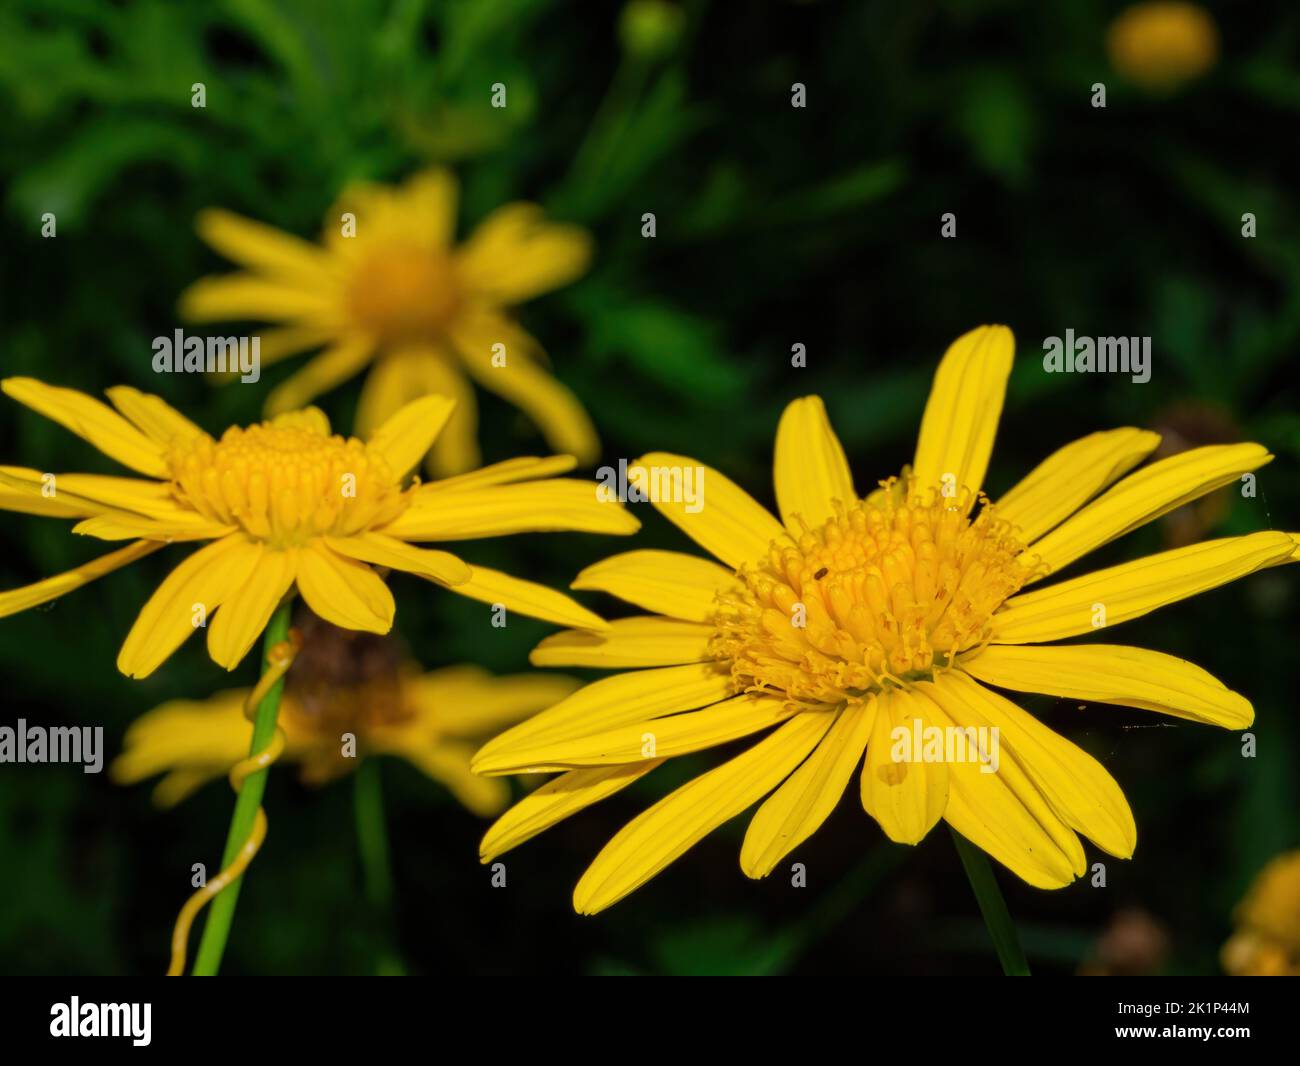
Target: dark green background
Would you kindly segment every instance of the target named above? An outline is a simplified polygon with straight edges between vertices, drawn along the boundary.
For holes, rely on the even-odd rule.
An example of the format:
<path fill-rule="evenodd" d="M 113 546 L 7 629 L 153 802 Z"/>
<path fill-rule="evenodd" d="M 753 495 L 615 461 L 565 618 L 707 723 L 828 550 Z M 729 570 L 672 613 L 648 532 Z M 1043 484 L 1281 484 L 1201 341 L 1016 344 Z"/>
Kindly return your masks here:
<path fill-rule="evenodd" d="M 1118 3 L 686 3 L 682 38 L 660 56 L 628 56 L 616 33 L 620 6 L 594 3 L 239 0 L 208 4 L 17 0 L 0 10 L 4 278 L 0 368 L 95 392 L 119 382 L 160 393 L 210 430 L 255 419 L 267 390 L 302 361 L 269 368 L 260 385 L 213 389 L 195 377 L 153 375 L 150 340 L 175 329 L 178 292 L 223 264 L 192 235 L 196 210 L 218 204 L 308 236 L 347 179 L 399 179 L 430 160 L 452 162 L 463 179 L 462 233 L 503 200 L 526 197 L 593 229 L 599 251 L 589 277 L 521 312 L 602 430 L 606 462 L 658 448 L 714 464 L 771 504 L 771 438 L 785 402 L 821 393 L 864 490 L 909 459 L 930 378 L 946 344 L 980 322 L 1009 323 L 1021 348 L 987 485 L 996 496 L 1059 444 L 1101 427 L 1165 425 L 1172 407 L 1194 400 L 1207 430 L 1264 442 L 1278 457 L 1214 532 L 1300 527 L 1300 428 L 1292 366 L 1300 332 L 1300 239 L 1295 202 L 1300 75 L 1294 66 L 1300 13 L 1289 3 L 1216 4 L 1224 57 L 1205 79 L 1159 97 L 1126 86 L 1105 60 L 1104 33 Z M 891 847 L 851 794 L 795 859 L 807 864 L 808 888 L 744 879 L 736 860 L 745 820 L 725 826 L 637 894 L 594 920 L 571 913 L 570 888 L 606 839 L 669 786 L 717 761 L 685 758 L 507 857 L 509 887 L 493 891 L 475 853 L 483 826 L 405 764 L 384 762 L 397 887 L 397 944 L 409 972 L 995 972 L 996 965 L 948 835 L 937 831 L 915 850 Z M 1168 929 L 1170 972 L 1214 972 L 1232 904 L 1268 857 L 1296 842 L 1296 576 L 1273 570 L 1126 626 L 1118 639 L 1188 657 L 1255 701 L 1259 758 L 1245 761 L 1234 733 L 1122 709 L 1032 698 L 1027 706 L 1100 758 L 1125 788 L 1140 827 L 1134 861 L 1108 861 L 1109 887 L 1039 892 L 999 874 L 1037 971 L 1073 972 L 1117 910 L 1137 905 Z M 71 767 L 0 767 L 0 972 L 159 973 L 193 861 L 215 864 L 233 800 L 220 783 L 168 814 L 150 808 L 147 787 L 125 790 Z M 372 972 L 385 949 L 383 923 L 362 901 L 348 782 L 312 792 L 278 769 L 267 792 L 271 834 L 243 892 L 225 967 L 228 973 Z M 179 552 L 151 558 L 43 609 L 0 621 L 0 666 L 8 699 L 1 720 L 104 725 L 111 753 L 132 718 L 167 698 L 205 695 L 231 683 L 195 640 L 143 683 L 116 673 L 115 652 L 137 612 Z M 399 630 L 426 667 L 469 661 L 513 672 L 549 627 L 517 619 L 504 631 L 485 627 L 483 607 L 397 578 Z M 0 583 L 10 588 L 75 565 L 96 551 L 56 520 L 0 515 Z M 1042 339 L 1071 328 L 1081 335 L 1151 335 L 1152 380 L 1044 374 Z M 465 555 L 557 586 L 627 541 L 559 534 L 482 543 Z M 114 471 L 88 444 L 4 399 L 0 461 L 49 470 Z M 541 448 L 515 411 L 485 396 L 482 444 L 489 462 Z M 1099 553 L 1108 562 L 1166 546 L 1160 522 Z M 641 546 L 685 546 L 685 539 L 646 508 Z M 356 383 L 324 400 L 337 427 L 351 424 Z M 38 236 L 42 212 L 58 214 L 57 240 Z M 488 107 L 491 83 L 508 85 L 508 108 Z M 957 214 L 958 238 L 940 239 L 942 213 Z M 207 109 L 189 106 L 194 81 L 207 84 Z M 808 346 L 807 369 L 789 367 L 794 342 Z M 1109 88 L 1105 110 L 1088 105 L 1095 81 Z M 789 106 L 794 81 L 807 85 L 807 109 Z M 658 238 L 639 235 L 645 211 L 657 214 Z M 1259 218 L 1255 240 L 1239 235 L 1245 211 Z"/>

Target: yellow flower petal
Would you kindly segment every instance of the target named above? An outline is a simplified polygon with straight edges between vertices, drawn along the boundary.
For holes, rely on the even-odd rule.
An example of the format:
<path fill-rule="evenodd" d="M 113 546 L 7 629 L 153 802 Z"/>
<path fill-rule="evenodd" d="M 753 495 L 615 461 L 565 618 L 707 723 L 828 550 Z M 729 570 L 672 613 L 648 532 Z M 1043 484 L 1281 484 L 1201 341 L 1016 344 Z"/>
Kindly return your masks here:
<path fill-rule="evenodd" d="M 779 510 L 787 529 L 797 538 L 803 533 L 803 526 L 795 519 L 798 515 L 810 527 L 819 527 L 836 514 L 831 502 L 837 500 L 847 504 L 856 500 L 851 472 L 843 449 L 831 426 L 820 396 L 809 396 L 794 401 L 786 407 L 777 429 L 774 462 L 775 491 Z"/>
<path fill-rule="evenodd" d="M 1245 443 L 1202 447 L 1173 455 L 1133 473 L 1035 543 L 1031 550 L 1052 573 L 1093 550 L 1142 525 L 1232 481 L 1272 460 L 1272 456 L 1258 444 Z"/>
<path fill-rule="evenodd" d="M 912 470 L 919 491 L 942 490 L 947 483 L 974 492 L 981 488 L 991 453 L 1014 354 L 1014 340 L 1010 330 L 1003 326 L 982 326 L 959 337 L 947 350 L 936 373 L 923 418 Z"/>
<path fill-rule="evenodd" d="M 1082 833 L 1107 852 L 1125 859 L 1131 856 L 1136 844 L 1136 828 L 1131 810 L 1118 784 L 1098 761 L 1012 703 L 956 669 L 940 675 L 926 691 L 961 724 L 983 724 L 999 728 L 1001 751 L 1008 749 L 1060 817 L 1075 831 Z"/>
<path fill-rule="evenodd" d="M 191 322 L 203 322 L 242 319 L 261 321 L 284 321 L 307 319 L 305 325 L 318 326 L 332 325 L 336 321 L 335 294 L 304 283 L 270 279 L 246 272 L 202 278 L 190 285 L 179 297 L 178 308 L 181 318 Z"/>
<path fill-rule="evenodd" d="M 1261 532 L 1245 536 L 1213 540 L 1149 556 L 1011 598 L 992 618 L 993 642 L 1000 644 L 1042 643 L 1084 633 L 1139 617 L 1157 608 L 1229 582 L 1256 570 L 1293 561 L 1297 541 L 1289 533 Z"/>
<path fill-rule="evenodd" d="M 473 765 L 476 773 L 491 775 L 538 772 L 637 762 L 644 759 L 667 758 L 715 747 L 769 728 L 796 713 L 793 706 L 772 697 L 743 694 L 701 710 L 685 712 L 561 741 L 550 740 L 509 748 L 494 756 L 477 755 Z"/>
<path fill-rule="evenodd" d="M 375 350 L 374 340 L 364 336 L 351 336 L 342 339 L 321 354 L 314 357 L 303 367 L 271 391 L 266 400 L 265 409 L 267 415 L 272 416 L 297 410 L 356 375 L 370 362 Z"/>
<path fill-rule="evenodd" d="M 415 468 L 428 451 L 452 414 L 455 405 L 453 399 L 438 395 L 429 395 L 408 403 L 388 418 L 369 439 L 368 447 L 382 455 L 396 478 L 402 479 Z"/>
<path fill-rule="evenodd" d="M 949 789 L 948 763 L 942 761 L 924 761 L 921 752 L 911 752 L 911 737 L 915 734 L 914 721 L 919 720 L 922 732 L 931 724 L 930 702 L 914 692 L 890 689 L 876 696 L 874 718 L 861 777 L 861 798 L 864 809 L 878 822 L 887 836 L 896 843 L 917 844 L 943 815 L 947 804 Z M 908 759 L 896 758 L 895 730 L 905 730 L 908 737 Z"/>
<path fill-rule="evenodd" d="M 481 566 L 474 565 L 469 580 L 449 587 L 451 592 L 476 600 L 542 620 L 584 629 L 603 630 L 609 623 L 564 594 L 545 586 Z"/>
<path fill-rule="evenodd" d="M 33 469 L 11 466 L 0 466 L 0 510 L 51 517 L 78 518 L 98 513 L 103 507 L 87 500 L 64 497 L 60 498 L 57 492 L 58 477 L 52 484 L 55 490 L 53 495 L 45 495 L 41 490 L 47 475 Z"/>
<path fill-rule="evenodd" d="M 1098 493 L 1117 480 L 1148 456 L 1159 445 L 1160 435 L 1148 431 L 1126 427 L 1091 434 L 1062 447 L 1047 458 L 996 502 L 998 515 L 1019 527 L 1022 540 L 1028 544 L 1052 529 Z"/>
<path fill-rule="evenodd" d="M 216 540 L 236 531 L 236 527 L 213 522 L 194 512 L 178 510 L 173 516 L 164 519 L 152 518 L 120 511 L 107 511 L 83 520 L 72 528 L 73 533 L 110 541 L 143 538 L 169 542 L 201 540 Z"/>
<path fill-rule="evenodd" d="M 816 749 L 784 783 L 759 807 L 746 832 L 740 858 L 742 870 L 751 878 L 766 877 L 784 857 L 816 831 L 835 808 L 863 754 L 873 726 L 875 707 L 873 702 L 844 707 L 838 714 L 833 725 Z"/>
<path fill-rule="evenodd" d="M 129 761 L 133 778 L 138 780 L 169 769 L 209 769 L 224 775 L 234 763 L 247 757 L 253 724 L 245 715 L 244 706 L 251 689 L 221 690 L 208 698 L 194 700 L 185 698 L 168 701 L 137 718 L 126 731 L 124 754 Z M 306 712 L 295 703 L 291 691 L 282 696 L 279 724 L 286 734 L 285 757 L 296 759 L 320 743 L 317 735 L 299 724 Z M 125 768 L 113 767 L 121 774 Z"/>
<path fill-rule="evenodd" d="M 571 479 L 551 479 L 526 483 L 475 488 L 436 494 L 418 493 L 407 510 L 381 531 L 403 540 L 428 541 L 461 540 L 526 532 L 573 531 L 624 535 L 632 533 L 641 527 L 639 521 L 616 501 L 601 501 L 592 483 Z"/>
<path fill-rule="evenodd" d="M 376 428 L 408 402 L 430 394 L 438 394 L 454 400 L 455 408 L 428 455 L 427 465 L 434 476 L 443 476 L 473 469 L 481 462 L 477 439 L 477 402 L 474 392 L 456 358 L 445 346 L 427 344 L 382 351 L 376 358 L 363 384 L 357 408 L 354 434 L 366 440 Z"/>
<path fill-rule="evenodd" d="M 347 185 L 325 215 L 321 240 L 330 253 L 352 263 L 363 258 L 377 246 L 390 242 L 420 243 L 420 235 L 412 232 L 409 213 L 398 188 L 371 182 L 354 181 Z M 339 220 L 344 213 L 352 213 L 362 225 L 357 234 L 350 237 L 343 236 Z"/>
<path fill-rule="evenodd" d="M 599 440 L 587 412 L 572 391 L 539 366 L 540 348 L 530 335 L 503 317 L 488 311 L 457 319 L 450 327 L 456 353 L 465 367 L 480 385 L 517 407 L 540 429 L 549 446 L 557 451 L 575 455 L 583 466 L 591 462 L 599 455 Z M 505 347 L 504 366 L 494 359 L 494 346 L 499 344 Z"/>
<path fill-rule="evenodd" d="M 162 542 L 141 541 L 91 561 L 69 571 L 17 589 L 0 592 L 0 617 L 5 617 L 55 599 L 165 546 Z"/>
<path fill-rule="evenodd" d="M 355 560 L 417 574 L 448 586 L 463 585 L 471 579 L 471 568 L 455 555 L 444 551 L 417 548 L 403 541 L 377 533 L 364 533 L 353 537 L 340 537 L 328 536 L 323 538 L 328 547 L 339 554 Z"/>
<path fill-rule="evenodd" d="M 481 455 L 477 440 L 478 418 L 478 406 L 474 391 L 459 365 L 454 364 L 450 356 L 443 355 L 429 359 L 424 368 L 428 392 L 441 394 L 452 398 L 456 405 L 447 424 L 434 442 L 426 463 L 431 476 L 442 477 L 472 470 L 481 464 Z M 563 470 L 571 469 L 573 464 Z"/>
<path fill-rule="evenodd" d="M 372 751 L 401 756 L 426 775 L 446 787 L 464 807 L 480 817 L 495 815 L 505 807 L 509 800 L 509 786 L 499 780 L 475 776 L 468 767 L 473 746 L 464 742 L 447 740 L 434 733 L 414 728 L 397 729 L 385 728 L 369 738 Z"/>
<path fill-rule="evenodd" d="M 523 843 L 545 830 L 591 805 L 617 793 L 661 764 L 664 759 L 653 759 L 634 764 L 571 771 L 560 775 L 538 788 L 518 802 L 489 828 L 480 845 L 480 861 L 485 863 Z"/>
<path fill-rule="evenodd" d="M 155 806 L 161 809 L 169 809 L 184 801 L 205 785 L 226 775 L 218 771 L 176 770 L 168 773 L 159 781 L 152 792 L 151 799 Z M 248 747 L 247 741 L 243 747 Z"/>
<path fill-rule="evenodd" d="M 263 553 L 254 572 L 240 588 L 225 600 L 209 624 L 207 645 L 211 659 L 229 671 L 239 665 L 265 629 L 274 611 L 293 585 L 296 574 L 295 554 L 282 550 L 268 550 Z"/>
<path fill-rule="evenodd" d="M 544 710 L 488 742 L 475 757 L 475 764 L 514 749 L 545 743 L 559 743 L 598 731 L 607 731 L 627 725 L 716 703 L 734 694 L 728 673 L 713 663 L 701 663 L 624 673 L 592 682 L 548 709 Z"/>
<path fill-rule="evenodd" d="M 122 673 L 139 679 L 148 676 L 188 638 L 203 619 L 210 619 L 216 609 L 249 579 L 264 553 L 264 546 L 241 535 L 232 535 L 197 550 L 172 571 L 145 604 L 119 652 L 117 666 Z"/>
<path fill-rule="evenodd" d="M 342 628 L 384 634 L 391 629 L 395 608 L 391 594 L 385 584 L 369 567 L 332 552 L 322 544 L 313 544 L 299 551 L 297 579 L 298 588 L 307 604 L 321 618 Z"/>
<path fill-rule="evenodd" d="M 13 377 L 0 382 L 0 386 L 6 394 L 83 438 L 106 455 L 138 472 L 154 477 L 168 477 L 168 470 L 159 446 L 106 405 L 75 390 L 50 386 L 31 378 Z"/>
<path fill-rule="evenodd" d="M 225 774 L 234 763 L 247 756 L 253 725 L 244 715 L 243 706 L 249 690 L 237 689 L 219 692 L 204 700 L 182 699 L 170 700 L 147 712 L 132 723 L 126 733 L 123 751 L 109 767 L 110 778 L 117 784 L 133 784 L 167 771 L 199 772 L 201 781 Z M 168 797 L 173 803 L 181 796 Z"/>
<path fill-rule="evenodd" d="M 1053 890 L 1069 884 L 1087 869 L 1085 854 L 1076 834 L 1057 815 L 1011 751 L 1000 750 L 997 773 L 985 773 L 986 767 L 978 762 L 955 761 L 949 765 L 949 797 L 944 819 L 949 825 L 1033 887 Z M 946 699 L 932 685 L 922 684 L 921 688 L 934 704 L 931 716 L 935 724 L 950 728 L 976 728 L 984 720 L 976 716 L 961 718 L 950 716 Z M 964 713 L 964 705 L 957 704 L 957 712 Z"/>
<path fill-rule="evenodd" d="M 128 386 L 117 386 L 105 390 L 114 407 L 155 443 L 165 448 L 175 440 L 204 435 L 204 431 L 158 396 L 141 392 Z"/>
<path fill-rule="evenodd" d="M 552 673 L 529 673 L 496 677 L 480 667 L 466 665 L 443 669 L 411 678 L 402 685 L 407 702 L 446 734 L 466 738 L 481 738 L 558 703 L 574 693 L 582 684 L 575 679 Z"/>
<path fill-rule="evenodd" d="M 529 203 L 513 203 L 498 208 L 483 221 L 457 253 L 456 262 L 461 281 L 476 294 L 498 303 L 515 304 L 567 284 L 586 272 L 592 253 L 592 242 L 587 233 L 578 227 L 545 222 L 542 208 Z"/>
<path fill-rule="evenodd" d="M 285 279 L 299 279 L 305 284 L 327 286 L 330 278 L 327 259 L 321 249 L 314 245 L 273 227 L 247 219 L 226 210 L 211 208 L 199 212 L 196 221 L 196 229 L 202 240 L 225 257 L 246 267 L 267 272 Z"/>
<path fill-rule="evenodd" d="M 362 387 L 354 422 L 354 434 L 361 439 L 368 439 L 386 421 L 408 403 L 438 390 L 432 387 L 429 366 L 443 358 L 433 347 L 417 346 L 394 349 L 384 348 L 377 352 Z"/>
<path fill-rule="evenodd" d="M 737 815 L 780 784 L 818 744 L 832 723 L 832 714 L 800 714 L 743 753 L 674 791 L 628 824 L 606 845 L 580 880 L 574 891 L 574 907 L 579 913 L 594 914 L 612 905 L 668 866 L 711 831 Z"/>
<path fill-rule="evenodd" d="M 119 511 L 132 512 L 141 516 L 165 521 L 175 519 L 182 521 L 194 512 L 180 508 L 166 483 L 132 478 L 98 475 L 74 474 L 53 474 L 47 485 L 46 475 L 30 469 L 0 466 L 0 484 L 12 487 L 16 494 L 42 500 L 46 491 L 52 491 L 51 504 L 62 501 L 70 515 L 86 516 Z"/>
<path fill-rule="evenodd" d="M 648 495 L 656 508 L 703 548 L 734 569 L 766 557 L 773 540 L 788 544 L 788 537 L 782 525 L 746 492 L 719 472 L 684 456 L 654 451 L 643 456 L 628 467 L 627 479 Z M 698 496 L 692 503 L 684 490 L 673 493 L 679 477 L 683 486 L 692 485 Z"/>
<path fill-rule="evenodd" d="M 559 455 L 542 458 L 536 457 L 521 457 L 503 461 L 469 472 L 420 485 L 418 491 L 422 497 L 436 493 L 458 491 L 553 477 L 570 471 L 577 465 L 574 456 Z"/>
<path fill-rule="evenodd" d="M 401 205 L 411 216 L 410 236 L 422 247 L 444 249 L 450 245 L 455 235 L 458 194 L 457 182 L 453 173 L 445 167 L 434 167 L 411 176 L 398 192 Z"/>
<path fill-rule="evenodd" d="M 653 616 L 636 616 L 609 622 L 607 628 L 597 632 L 567 631 L 549 636 L 539 643 L 529 657 L 532 664 L 538 666 L 583 666 L 613 668 L 666 666 L 705 661 L 711 658 L 708 647 L 713 631 L 711 626 Z"/>
<path fill-rule="evenodd" d="M 1039 693 L 1070 699 L 1124 705 L 1232 729 L 1246 729 L 1254 720 L 1254 711 L 1249 701 L 1194 664 L 1172 656 L 1140 648 L 1109 644 L 1048 646 L 989 645 L 981 651 L 959 661 L 965 671 L 988 684 L 1024 692 Z"/>
<path fill-rule="evenodd" d="M 319 407 L 311 406 L 298 410 L 290 411 L 276 415 L 269 420 L 277 427 L 294 428 L 323 437 L 330 437 L 331 430 L 329 419 Z"/>
<path fill-rule="evenodd" d="M 321 346 L 337 338 L 339 334 L 337 325 L 316 325 L 294 324 L 275 328 L 264 328 L 257 331 L 260 366 L 264 368 L 284 359 Z M 229 374 L 221 375 L 227 380 L 233 380 L 237 375 Z"/>
<path fill-rule="evenodd" d="M 573 589 L 603 591 L 651 612 L 689 621 L 706 622 L 716 609 L 715 596 L 718 591 L 734 586 L 736 581 L 733 573 L 710 561 L 678 552 L 654 550 L 638 550 L 615 555 L 584 569 L 571 584 Z"/>

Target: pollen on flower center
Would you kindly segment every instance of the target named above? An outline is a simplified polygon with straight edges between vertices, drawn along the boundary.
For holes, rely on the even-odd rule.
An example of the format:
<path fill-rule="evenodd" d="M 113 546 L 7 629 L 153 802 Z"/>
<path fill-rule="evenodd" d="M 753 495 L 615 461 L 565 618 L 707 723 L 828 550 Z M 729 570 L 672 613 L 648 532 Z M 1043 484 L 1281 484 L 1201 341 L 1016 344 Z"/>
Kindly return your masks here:
<path fill-rule="evenodd" d="M 743 589 L 721 599 L 710 649 L 717 658 L 730 662 L 734 679 L 743 689 L 768 691 L 802 703 L 822 705 L 858 700 L 891 685 L 904 687 L 950 665 L 954 655 L 987 639 L 990 615 L 1028 580 L 1034 570 L 1012 528 L 986 501 L 972 520 L 968 495 L 924 501 L 888 481 L 880 492 L 847 506 L 818 529 L 806 529 L 796 546 L 774 544 L 767 558 L 740 571 Z"/>
<path fill-rule="evenodd" d="M 403 511 L 409 503 L 384 459 L 360 441 L 329 434 L 304 412 L 246 428 L 232 427 L 217 441 L 205 435 L 178 443 L 168 457 L 174 491 L 181 500 L 212 521 L 240 526 L 250 535 L 279 548 L 296 546 L 322 534 L 346 536 L 386 523 Z"/>
<path fill-rule="evenodd" d="M 351 310 L 360 323 L 390 343 L 428 339 L 441 333 L 461 305 L 461 294 L 453 263 L 447 255 L 412 246 L 389 246 L 364 258 L 357 267 L 349 292 Z"/>

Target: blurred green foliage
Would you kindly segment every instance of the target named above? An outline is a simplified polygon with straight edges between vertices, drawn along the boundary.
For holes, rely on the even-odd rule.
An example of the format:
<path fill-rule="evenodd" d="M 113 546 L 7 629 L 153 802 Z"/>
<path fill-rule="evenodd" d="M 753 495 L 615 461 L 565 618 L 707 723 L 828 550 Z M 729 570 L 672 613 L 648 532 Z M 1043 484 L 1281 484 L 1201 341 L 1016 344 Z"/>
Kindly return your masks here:
<path fill-rule="evenodd" d="M 504 200 L 526 197 L 593 229 L 599 253 L 588 278 L 522 311 L 602 430 L 608 462 L 657 448 L 698 456 L 771 503 L 769 456 L 778 413 L 793 396 L 822 393 L 864 489 L 908 461 L 931 374 L 947 342 L 979 322 L 1010 323 L 1021 346 L 989 483 L 1000 492 L 1054 447 L 1099 427 L 1170 424 L 1263 441 L 1277 454 L 1254 499 L 1233 499 L 1216 532 L 1300 524 L 1300 417 L 1293 365 L 1300 338 L 1300 239 L 1295 198 L 1300 157 L 1284 152 L 1300 110 L 1300 13 L 1290 4 L 1209 5 L 1222 30 L 1222 61 L 1206 78 L 1157 99 L 1123 83 L 1106 64 L 1104 30 L 1121 5 L 1100 0 L 723 4 L 684 0 L 666 26 L 629 27 L 621 5 L 520 0 L 224 0 L 202 3 L 12 0 L 0 10 L 4 274 L 0 369 L 96 392 L 119 382 L 158 392 L 210 429 L 255 419 L 266 391 L 300 362 L 269 368 L 260 386 L 222 388 L 150 372 L 150 338 L 174 330 L 176 294 L 221 263 L 193 237 L 194 212 L 217 204 L 307 236 L 348 179 L 397 180 L 430 161 L 454 164 L 463 180 L 462 232 Z M 717 757 L 686 758 L 508 857 L 509 888 L 493 891 L 475 853 L 482 826 L 406 765 L 384 764 L 395 863 L 397 946 L 409 972 L 994 972 L 992 954 L 945 833 L 910 851 L 888 845 L 851 795 L 794 858 L 807 865 L 807 889 L 782 874 L 751 884 L 738 871 L 739 821 L 714 834 L 645 889 L 596 920 L 574 917 L 568 896 L 585 863 L 632 813 Z M 1140 824 L 1136 859 L 1108 862 L 1108 886 L 1043 893 L 1000 877 L 1038 971 L 1074 971 L 1119 909 L 1139 906 L 1169 931 L 1171 972 L 1213 972 L 1232 904 L 1267 857 L 1298 842 L 1295 576 L 1275 570 L 1127 626 L 1123 639 L 1191 658 L 1255 701 L 1259 757 L 1242 760 L 1238 736 L 1136 712 L 1032 698 L 1026 706 L 1102 759 L 1125 788 Z M 232 798 L 217 784 L 171 813 L 74 768 L 2 767 L 0 782 L 0 972 L 158 972 L 193 861 L 216 862 Z M 229 972 L 374 972 L 388 949 L 386 923 L 363 904 L 347 782 L 314 792 L 276 771 L 267 798 L 272 835 L 244 890 L 226 965 Z M 114 752 L 132 717 L 170 696 L 202 696 L 230 684 L 194 641 L 147 682 L 129 682 L 114 671 L 115 648 L 173 557 L 149 559 L 48 607 L 0 622 L 0 656 L 11 718 L 104 726 Z M 399 630 L 426 667 L 468 660 L 514 672 L 548 627 L 525 621 L 487 631 L 478 605 L 397 580 Z M 1152 381 L 1043 374 L 1040 341 L 1070 328 L 1089 335 L 1152 335 Z M 84 561 L 91 551 L 52 520 L 3 515 L 0 581 L 11 588 Z M 614 546 L 598 538 L 550 536 L 482 543 L 468 557 L 560 586 Z M 88 445 L 5 400 L 0 461 L 54 470 L 112 470 Z M 514 411 L 485 397 L 482 442 L 489 462 L 541 446 Z M 1108 562 L 1162 547 L 1172 527 L 1160 522 L 1099 553 Z M 684 547 L 685 540 L 648 512 L 642 545 Z M 350 423 L 355 387 L 325 398 L 336 426 Z M 57 239 L 40 238 L 43 213 L 57 215 Z M 1088 103 L 1096 81 L 1109 87 L 1105 110 Z M 490 107 L 492 84 L 508 86 L 508 107 Z M 939 237 L 944 212 L 957 215 L 956 239 Z M 790 107 L 792 83 L 806 85 L 807 108 Z M 790 367 L 793 344 L 807 345 L 807 368 Z M 1243 212 L 1258 217 L 1257 237 L 1241 237 Z M 641 237 L 643 213 L 656 214 L 657 237 Z"/>

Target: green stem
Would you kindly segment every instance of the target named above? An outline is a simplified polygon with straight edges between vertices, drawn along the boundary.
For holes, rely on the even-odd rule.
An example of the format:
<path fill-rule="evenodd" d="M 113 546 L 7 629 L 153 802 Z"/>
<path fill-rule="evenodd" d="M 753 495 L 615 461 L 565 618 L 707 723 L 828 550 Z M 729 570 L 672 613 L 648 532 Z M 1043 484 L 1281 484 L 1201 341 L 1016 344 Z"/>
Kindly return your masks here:
<path fill-rule="evenodd" d="M 610 159 L 626 131 L 631 111 L 645 88 L 652 66 L 642 57 L 625 54 L 582 142 L 575 152 L 569 173 L 569 184 L 581 194 L 589 197 L 598 186 Z M 568 214 L 581 209 L 581 204 L 564 204 Z"/>
<path fill-rule="evenodd" d="M 952 834 L 955 844 L 1005 975 L 1010 976 L 1030 976 L 1030 971 L 1005 901 L 997 885 L 991 865 L 983 851 L 971 843 L 953 829 Z"/>
<path fill-rule="evenodd" d="M 366 893 L 379 925 L 379 931 L 384 943 L 378 953 L 376 974 L 386 976 L 400 976 L 406 972 L 396 944 L 395 923 L 393 912 L 393 884 L 389 845 L 379 762 L 373 758 L 363 758 L 354 775 L 354 803 L 356 831 Z"/>
<path fill-rule="evenodd" d="M 242 876 L 233 882 L 212 901 L 192 972 L 196 976 L 214 976 L 219 970 L 242 883 Z M 261 770 L 246 778 L 237 797 L 222 860 L 223 869 L 232 862 L 250 834 L 265 791 L 268 770 Z M 257 754 L 269 746 L 275 734 L 284 681 L 282 677 L 271 688 L 256 709 L 250 755 Z M 287 597 L 276 610 L 264 633 L 263 672 L 270 667 L 269 655 L 272 648 L 287 638 L 291 616 L 291 600 Z"/>
<path fill-rule="evenodd" d="M 363 758 L 354 775 L 354 791 L 356 830 L 367 898 L 375 908 L 386 911 L 390 907 L 392 899 L 392 883 L 389 848 L 383 802 L 379 763 L 374 758 Z"/>

